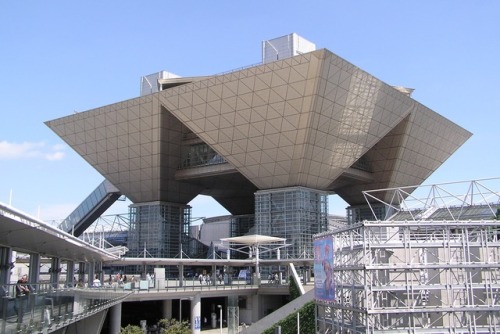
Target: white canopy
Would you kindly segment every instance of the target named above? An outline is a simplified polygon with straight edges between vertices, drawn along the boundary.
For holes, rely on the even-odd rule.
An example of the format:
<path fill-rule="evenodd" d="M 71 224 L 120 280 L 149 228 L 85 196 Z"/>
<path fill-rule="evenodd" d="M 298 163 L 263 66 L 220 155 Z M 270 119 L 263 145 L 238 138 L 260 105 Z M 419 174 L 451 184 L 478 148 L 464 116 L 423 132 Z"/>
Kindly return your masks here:
<path fill-rule="evenodd" d="M 278 242 L 283 243 L 286 241 L 286 238 L 282 238 L 255 234 L 256 235 L 248 235 L 236 237 L 226 238 L 219 239 L 223 242 L 234 243 L 252 246 L 253 245 L 262 245 L 278 243 Z"/>

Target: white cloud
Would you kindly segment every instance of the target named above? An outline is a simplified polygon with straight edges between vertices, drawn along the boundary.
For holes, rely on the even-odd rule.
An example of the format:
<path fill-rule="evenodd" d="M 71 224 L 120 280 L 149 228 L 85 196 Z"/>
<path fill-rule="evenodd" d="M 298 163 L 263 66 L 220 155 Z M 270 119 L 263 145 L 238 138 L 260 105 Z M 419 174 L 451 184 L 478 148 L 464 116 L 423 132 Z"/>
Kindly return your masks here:
<path fill-rule="evenodd" d="M 46 143 L 42 142 L 30 142 L 16 143 L 10 142 L 3 140 L 5 141 L 0 141 L 0 160 L 11 160 L 31 158 L 45 159 L 50 161 L 53 160 L 61 160 L 64 156 L 64 152 L 65 146 L 61 144 L 58 144 L 51 147 L 47 147 Z"/>
<path fill-rule="evenodd" d="M 51 153 L 46 153 L 44 158 L 50 161 L 55 160 L 61 160 L 64 156 L 64 152 L 55 152 Z"/>
<path fill-rule="evenodd" d="M 52 146 L 53 150 L 64 150 L 66 147 L 66 145 L 64 144 L 56 144 Z"/>

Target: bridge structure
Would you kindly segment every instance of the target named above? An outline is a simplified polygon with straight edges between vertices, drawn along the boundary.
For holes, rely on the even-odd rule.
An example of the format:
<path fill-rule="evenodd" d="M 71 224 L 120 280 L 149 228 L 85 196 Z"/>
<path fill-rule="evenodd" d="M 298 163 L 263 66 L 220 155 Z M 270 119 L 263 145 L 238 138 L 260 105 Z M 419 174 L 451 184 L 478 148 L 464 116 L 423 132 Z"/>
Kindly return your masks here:
<path fill-rule="evenodd" d="M 163 277 L 159 274 L 164 266 L 193 266 L 218 268 L 244 267 L 255 273 L 257 266 L 287 266 L 293 264 L 304 267 L 311 265 L 312 259 L 259 259 L 255 257 L 247 259 L 134 258 L 125 258 L 114 252 L 94 246 L 47 223 L 4 204 L 0 204 L 0 333 L 55 333 L 100 332 L 104 325 L 108 327 L 110 333 L 119 333 L 125 304 L 154 302 L 160 308 L 161 318 L 189 319 L 193 333 L 200 332 L 202 326 L 207 324 L 207 317 L 213 314 L 214 303 L 218 303 L 227 313 L 233 312 L 243 302 L 249 305 L 240 313 L 247 323 L 255 322 L 271 311 L 282 305 L 272 300 L 283 300 L 275 296 L 288 296 L 288 286 L 271 280 L 239 279 L 228 276 L 221 280 L 214 279 L 205 283 L 193 278 L 175 278 Z M 155 267 L 155 278 L 150 280 L 140 279 L 122 284 L 107 282 L 102 266 L 127 266 L 131 265 Z M 13 252 L 25 254 L 23 261 L 27 266 L 29 292 L 21 295 L 17 291 L 17 274 L 12 272 L 15 267 Z M 225 315 L 227 327 L 236 325 Z M 97 287 L 91 282 L 94 278 L 100 282 Z M 42 262 L 47 267 L 42 271 Z M 233 317 L 232 321 L 238 321 L 238 317 Z"/>

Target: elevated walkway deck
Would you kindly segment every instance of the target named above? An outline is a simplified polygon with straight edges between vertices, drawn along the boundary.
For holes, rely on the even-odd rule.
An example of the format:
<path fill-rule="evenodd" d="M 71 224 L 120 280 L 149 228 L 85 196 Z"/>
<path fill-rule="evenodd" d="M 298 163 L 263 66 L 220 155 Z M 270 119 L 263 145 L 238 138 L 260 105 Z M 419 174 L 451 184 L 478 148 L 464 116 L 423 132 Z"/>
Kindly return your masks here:
<path fill-rule="evenodd" d="M 97 288 L 77 288 L 55 287 L 51 284 L 43 283 L 31 285 L 32 292 L 23 299 L 23 307 L 20 314 L 17 310 L 19 303 L 19 299 L 15 298 L 15 284 L 2 286 L 3 294 L 0 305 L 0 333 L 14 333 L 19 332 L 32 333 L 49 333 L 58 331 L 69 326 L 78 326 L 77 323 L 98 315 L 104 318 L 109 308 L 119 303 L 126 302 L 184 299 L 190 297 L 195 293 L 200 293 L 201 298 L 253 295 L 261 293 L 266 294 L 288 294 L 288 285 L 262 284 L 261 286 L 248 284 L 244 281 L 236 281 L 231 284 L 207 285 L 194 282 L 190 285 L 179 286 L 178 281 L 172 280 L 163 282 L 161 289 L 158 285 L 143 290 L 140 286 L 105 286 Z"/>
<path fill-rule="evenodd" d="M 86 321 L 94 316 L 103 317 L 109 308 L 124 301 L 131 291 L 119 291 L 111 289 L 100 289 L 60 288 L 48 283 L 29 284 L 30 293 L 20 296 L 16 296 L 16 284 L 1 285 L 0 312 L 0 333 L 50 333 L 58 331 L 69 326 L 78 326 L 77 322 Z"/>

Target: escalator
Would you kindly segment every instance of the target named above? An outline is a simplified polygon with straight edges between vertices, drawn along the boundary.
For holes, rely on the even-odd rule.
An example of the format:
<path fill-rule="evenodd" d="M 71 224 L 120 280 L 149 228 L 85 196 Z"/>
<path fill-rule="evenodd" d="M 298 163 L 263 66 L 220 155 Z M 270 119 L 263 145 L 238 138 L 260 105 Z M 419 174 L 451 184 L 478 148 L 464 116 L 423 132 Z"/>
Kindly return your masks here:
<path fill-rule="evenodd" d="M 77 237 L 81 236 L 85 230 L 113 204 L 120 198 L 121 194 L 118 188 L 111 184 L 108 180 L 104 180 L 68 217 L 58 226 L 58 228 Z"/>

